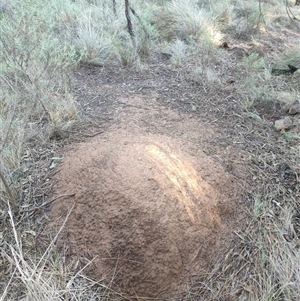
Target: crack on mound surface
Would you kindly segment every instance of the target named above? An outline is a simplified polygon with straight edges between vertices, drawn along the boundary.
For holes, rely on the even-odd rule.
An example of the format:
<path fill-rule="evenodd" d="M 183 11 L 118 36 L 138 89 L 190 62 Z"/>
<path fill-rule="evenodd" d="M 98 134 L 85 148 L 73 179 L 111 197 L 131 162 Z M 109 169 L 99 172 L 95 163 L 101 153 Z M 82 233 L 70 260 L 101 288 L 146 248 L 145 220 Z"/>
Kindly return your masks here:
<path fill-rule="evenodd" d="M 54 194 L 76 193 L 75 199 L 53 204 L 52 217 L 56 224 L 60 224 L 60 217 L 64 217 L 71 206 L 75 201 L 75 207 L 68 221 L 59 245 L 67 244 L 69 258 L 83 258 L 95 257 L 93 263 L 86 271 L 91 276 L 99 279 L 103 277 L 112 282 L 115 288 L 132 295 L 155 297 L 163 292 L 171 293 L 183 276 L 199 273 L 202 269 L 207 269 L 217 254 L 224 237 L 229 237 L 229 228 L 232 223 L 230 219 L 235 212 L 233 198 L 237 190 L 234 185 L 232 177 L 225 172 L 219 164 L 199 150 L 196 157 L 187 152 L 189 142 L 160 135 L 131 135 L 125 130 L 113 131 L 102 137 L 74 146 L 66 155 L 60 171 L 56 177 L 59 181 Z"/>

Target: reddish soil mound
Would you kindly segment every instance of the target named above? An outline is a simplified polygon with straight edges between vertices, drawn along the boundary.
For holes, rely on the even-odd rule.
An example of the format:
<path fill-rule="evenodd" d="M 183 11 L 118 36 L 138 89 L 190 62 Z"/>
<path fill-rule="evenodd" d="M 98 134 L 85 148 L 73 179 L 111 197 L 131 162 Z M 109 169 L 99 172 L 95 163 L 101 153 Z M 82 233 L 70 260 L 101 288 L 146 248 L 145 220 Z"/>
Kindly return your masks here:
<path fill-rule="evenodd" d="M 173 111 L 164 110 L 151 99 L 151 110 L 141 106 L 150 105 L 150 101 L 132 97 L 124 100 L 135 105 L 124 108 L 109 131 L 84 143 L 73 145 L 65 155 L 63 162 L 56 176 L 57 184 L 54 191 L 55 196 L 76 193 L 75 197 L 56 201 L 52 208 L 52 215 L 55 225 L 60 225 L 70 209 L 74 205 L 73 209 L 58 244 L 67 246 L 69 259 L 79 259 L 82 268 L 92 258 L 93 262 L 85 270 L 88 275 L 97 279 L 105 278 L 113 288 L 135 296 L 156 297 L 163 293 L 167 297 L 178 293 L 178 284 L 193 275 L 208 271 L 212 263 L 216 261 L 225 244 L 230 240 L 230 234 L 236 222 L 234 217 L 238 192 L 234 178 L 225 171 L 220 164 L 201 150 L 205 143 L 213 138 L 213 132 L 196 119 L 187 118 Z"/>
<path fill-rule="evenodd" d="M 160 293 L 174 288 L 183 275 L 198 272 L 209 265 L 214 258 L 218 242 L 227 231 L 226 221 L 233 213 L 234 204 L 231 197 L 235 190 L 231 179 L 216 162 L 199 150 L 196 158 L 184 151 L 187 143 L 159 135 L 133 136 L 120 133 L 91 140 L 90 142 L 78 145 L 67 154 L 58 177 L 57 194 L 77 193 L 72 200 L 55 203 L 52 213 L 55 218 L 66 215 L 71 206 L 76 204 L 67 223 L 63 240 L 69 247 L 69 255 L 87 258 L 95 257 L 93 268 L 88 270 L 91 275 L 113 279 L 114 284 L 127 293 L 155 297 Z"/>

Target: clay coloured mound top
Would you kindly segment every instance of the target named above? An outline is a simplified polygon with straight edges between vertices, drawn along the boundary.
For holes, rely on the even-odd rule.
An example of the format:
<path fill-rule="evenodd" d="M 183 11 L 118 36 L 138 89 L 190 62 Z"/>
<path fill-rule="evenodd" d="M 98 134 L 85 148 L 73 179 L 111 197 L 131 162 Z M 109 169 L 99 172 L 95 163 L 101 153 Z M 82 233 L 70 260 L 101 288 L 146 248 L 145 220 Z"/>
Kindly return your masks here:
<path fill-rule="evenodd" d="M 169 294 L 176 290 L 177 283 L 189 275 L 196 274 L 201 270 L 209 268 L 210 264 L 215 261 L 218 251 L 228 236 L 235 205 L 233 201 L 236 190 L 232 179 L 217 162 L 199 150 L 191 155 L 192 146 L 186 141 L 159 135 L 133 135 L 125 131 L 120 133 L 114 133 L 92 139 L 88 142 L 76 145 L 65 155 L 60 171 L 56 176 L 58 183 L 54 193 L 58 195 L 76 193 L 75 197 L 62 201 L 57 201 L 52 208 L 52 217 L 57 225 L 61 224 L 69 209 L 74 206 L 59 242 L 67 246 L 69 259 L 79 258 L 81 263 L 94 258 L 93 264 L 86 270 L 88 275 L 97 279 L 104 278 L 113 284 L 113 288 L 132 295 L 156 297 L 163 292 Z"/>

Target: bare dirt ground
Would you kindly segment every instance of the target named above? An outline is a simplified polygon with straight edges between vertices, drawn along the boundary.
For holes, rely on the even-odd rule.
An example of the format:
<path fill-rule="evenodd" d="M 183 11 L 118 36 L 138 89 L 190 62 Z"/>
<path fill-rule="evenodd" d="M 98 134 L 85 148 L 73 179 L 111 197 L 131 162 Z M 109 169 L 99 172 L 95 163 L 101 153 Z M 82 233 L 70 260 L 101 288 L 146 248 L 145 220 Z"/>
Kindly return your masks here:
<path fill-rule="evenodd" d="M 162 298 L 180 296 L 191 286 L 194 278 L 207 274 L 232 243 L 235 230 L 244 228 L 247 223 L 248 209 L 252 201 L 251 186 L 261 187 L 262 180 L 255 176 L 257 169 L 269 169 L 266 165 L 262 167 L 268 154 L 278 154 L 270 164 L 270 168 L 282 164 L 280 148 L 286 143 L 268 122 L 281 114 L 281 107 L 276 105 L 259 107 L 255 105 L 246 112 L 241 105 L 235 85 L 227 82 L 236 65 L 248 50 L 244 47 L 231 50 L 229 65 L 223 68 L 222 84 L 206 85 L 190 80 L 170 67 L 164 55 L 155 54 L 147 67 L 138 73 L 132 69 L 83 66 L 75 71 L 77 102 L 82 114 L 93 120 L 95 136 L 91 135 L 82 142 L 69 145 L 65 149 L 62 162 L 55 176 L 56 185 L 53 189 L 53 197 L 69 194 L 74 196 L 67 199 L 58 199 L 51 208 L 52 228 L 57 231 L 67 214 L 71 212 L 58 243 L 60 247 L 67 247 L 66 256 L 78 269 L 85 268 L 86 273 L 95 280 L 106 279 L 107 284 L 115 290 L 132 296 L 157 297 Z M 248 116 L 251 111 L 268 121 L 263 123 Z M 192 63 L 186 69 L 184 74 L 188 74 Z M 269 188 L 271 192 L 275 188 L 270 184 Z M 247 46 L 253 51 L 253 44 Z"/>

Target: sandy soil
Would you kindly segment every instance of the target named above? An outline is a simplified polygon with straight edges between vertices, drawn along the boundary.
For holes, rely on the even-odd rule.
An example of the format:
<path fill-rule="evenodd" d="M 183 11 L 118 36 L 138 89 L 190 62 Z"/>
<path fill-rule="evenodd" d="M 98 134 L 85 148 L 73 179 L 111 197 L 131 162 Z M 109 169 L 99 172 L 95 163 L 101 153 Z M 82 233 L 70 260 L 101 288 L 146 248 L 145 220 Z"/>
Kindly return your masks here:
<path fill-rule="evenodd" d="M 107 283 L 114 289 L 135 296 L 157 297 L 177 295 L 181 293 L 186 283 L 192 276 L 207 272 L 213 263 L 217 261 L 232 238 L 234 230 L 243 219 L 241 212 L 241 182 L 237 177 L 225 170 L 213 154 L 209 154 L 205 146 L 213 139 L 217 139 L 216 129 L 199 118 L 192 117 L 183 112 L 166 108 L 157 101 L 155 91 L 150 95 L 143 96 L 139 93 L 124 93 L 122 84 L 101 83 L 96 88 L 114 96 L 121 106 L 109 109 L 114 119 L 110 126 L 101 134 L 82 142 L 69 146 L 65 151 L 63 161 L 55 178 L 57 184 L 54 190 L 54 196 L 66 194 L 76 194 L 73 198 L 58 201 L 54 203 L 51 214 L 56 231 L 63 221 L 68 212 L 72 211 L 57 245 L 67 247 L 67 256 L 82 268 L 92 260 L 92 262 L 85 270 L 89 276 L 98 280 L 105 278 Z M 225 151 L 237 160 L 241 153 L 229 148 Z M 235 173 L 242 177 L 242 168 L 233 162 Z M 95 106 L 91 111 L 96 114 L 99 107 Z M 102 75 L 94 74 L 93 80 Z"/>

